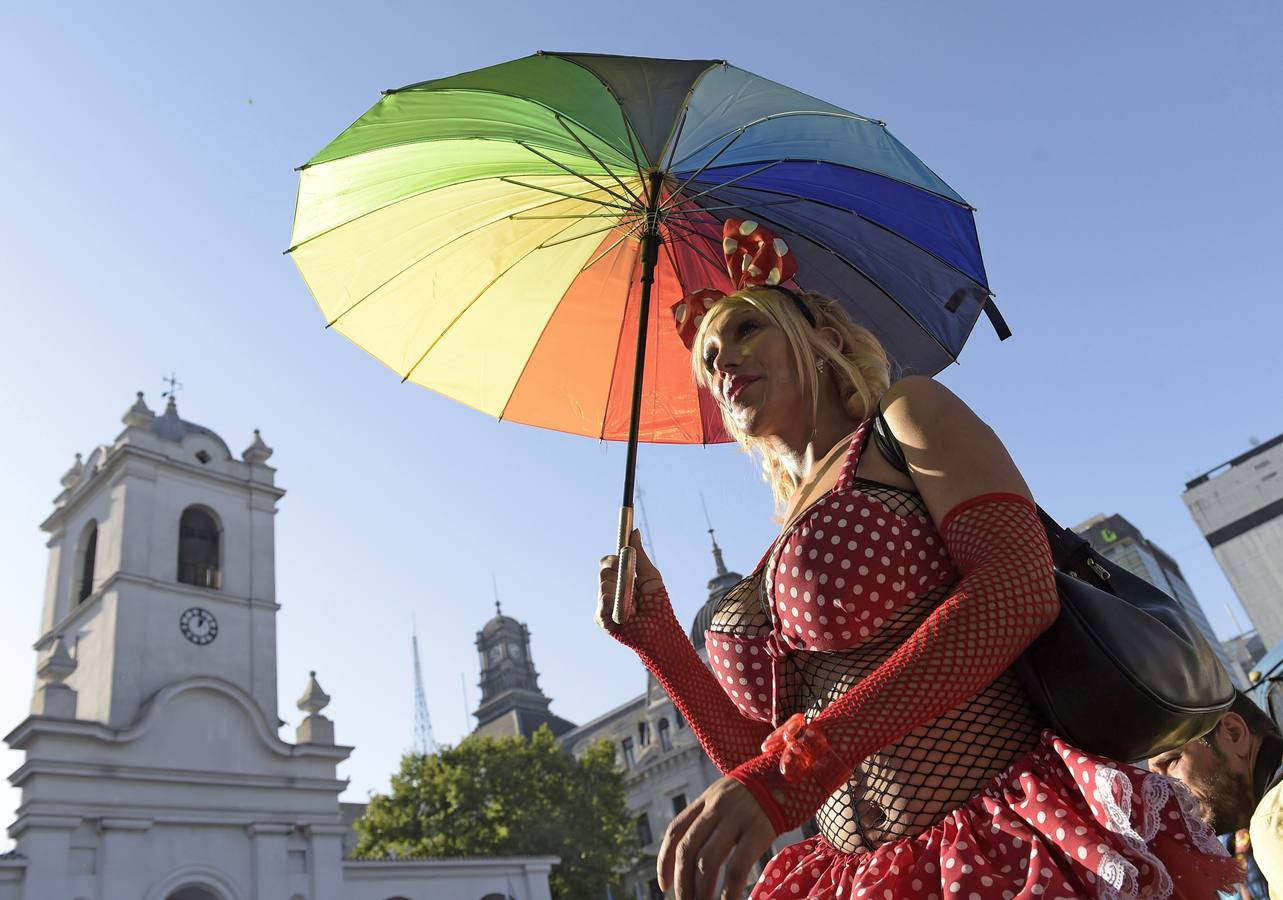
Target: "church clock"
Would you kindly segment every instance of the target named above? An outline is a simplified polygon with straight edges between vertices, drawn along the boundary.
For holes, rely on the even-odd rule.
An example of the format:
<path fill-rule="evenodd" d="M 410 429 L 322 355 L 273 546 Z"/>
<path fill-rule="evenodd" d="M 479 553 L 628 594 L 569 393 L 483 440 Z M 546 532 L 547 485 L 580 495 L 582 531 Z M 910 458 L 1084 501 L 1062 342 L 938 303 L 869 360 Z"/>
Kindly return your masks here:
<path fill-rule="evenodd" d="M 184 637 L 191 642 L 198 645 L 205 645 L 210 643 L 217 637 L 218 627 L 216 620 L 212 614 L 206 610 L 198 607 L 194 607 L 185 611 L 180 618 L 180 630 Z"/>

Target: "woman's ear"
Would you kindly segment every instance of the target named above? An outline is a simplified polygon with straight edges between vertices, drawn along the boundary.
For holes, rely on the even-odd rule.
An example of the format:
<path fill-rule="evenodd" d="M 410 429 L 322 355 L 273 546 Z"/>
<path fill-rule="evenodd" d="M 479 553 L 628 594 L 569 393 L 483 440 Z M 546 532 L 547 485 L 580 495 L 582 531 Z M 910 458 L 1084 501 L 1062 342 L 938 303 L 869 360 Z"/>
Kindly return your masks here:
<path fill-rule="evenodd" d="M 829 326 L 823 326 L 815 330 L 817 335 L 837 353 L 840 354 L 845 350 L 843 337 L 838 330 Z"/>

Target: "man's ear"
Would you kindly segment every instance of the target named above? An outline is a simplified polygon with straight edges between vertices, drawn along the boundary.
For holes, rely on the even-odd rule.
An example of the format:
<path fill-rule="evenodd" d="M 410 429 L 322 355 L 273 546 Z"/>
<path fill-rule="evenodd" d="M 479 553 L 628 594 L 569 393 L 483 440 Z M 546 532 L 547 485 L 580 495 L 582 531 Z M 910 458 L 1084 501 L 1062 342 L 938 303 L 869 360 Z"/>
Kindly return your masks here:
<path fill-rule="evenodd" d="M 1251 741 L 1251 733 L 1245 720 L 1235 712 L 1226 712 L 1219 723 L 1216 730 L 1218 743 L 1222 748 L 1244 754 L 1248 752 Z"/>

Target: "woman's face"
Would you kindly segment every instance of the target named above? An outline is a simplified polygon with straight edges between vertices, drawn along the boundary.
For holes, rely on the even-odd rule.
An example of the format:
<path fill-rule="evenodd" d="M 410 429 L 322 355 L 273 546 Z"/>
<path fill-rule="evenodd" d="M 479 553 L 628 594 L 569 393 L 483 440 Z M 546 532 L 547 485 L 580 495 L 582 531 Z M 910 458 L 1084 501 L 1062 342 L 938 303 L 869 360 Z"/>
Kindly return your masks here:
<path fill-rule="evenodd" d="M 702 360 L 712 393 L 740 430 L 750 436 L 786 435 L 798 425 L 809 405 L 805 400 L 805 390 L 798 380 L 796 362 L 785 334 L 768 315 L 749 305 L 740 305 L 718 316 L 705 330 L 702 352 Z"/>

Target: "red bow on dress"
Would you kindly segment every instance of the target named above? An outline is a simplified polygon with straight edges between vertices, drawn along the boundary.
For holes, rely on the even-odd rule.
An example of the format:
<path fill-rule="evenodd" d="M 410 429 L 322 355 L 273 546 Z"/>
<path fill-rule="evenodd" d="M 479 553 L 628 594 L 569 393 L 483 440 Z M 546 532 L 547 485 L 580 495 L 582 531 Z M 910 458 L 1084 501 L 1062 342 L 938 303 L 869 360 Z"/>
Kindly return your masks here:
<path fill-rule="evenodd" d="M 761 746 L 762 752 L 771 753 L 782 750 L 779 768 L 787 782 L 796 783 L 810 775 L 815 767 L 830 755 L 830 743 L 819 727 L 808 723 L 802 713 L 795 713 L 764 740 Z"/>
<path fill-rule="evenodd" d="M 731 218 L 725 221 L 723 229 L 723 248 L 728 272 L 736 291 L 751 286 L 776 286 L 788 281 L 797 273 L 796 260 L 785 242 L 768 229 L 754 221 Z M 691 350 L 700 323 L 712 306 L 727 295 L 719 290 L 708 288 L 689 293 L 671 307 L 679 336 L 686 347 Z"/>

